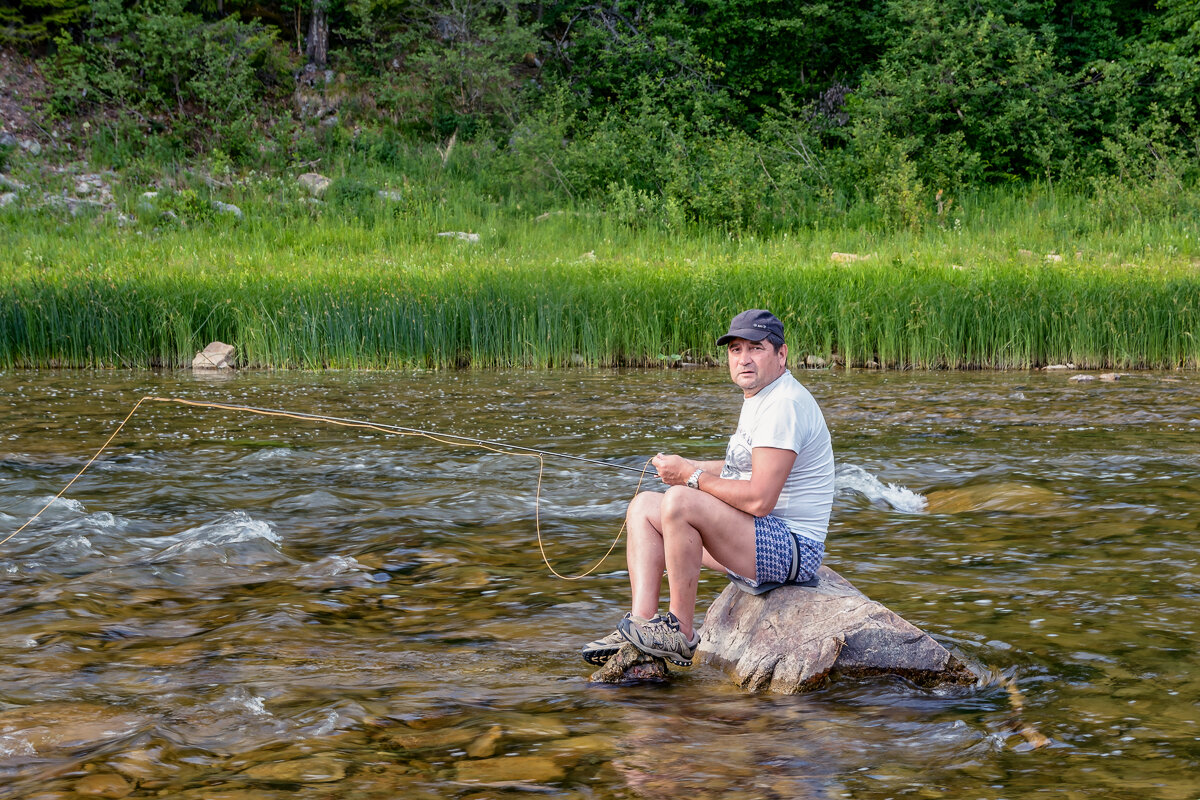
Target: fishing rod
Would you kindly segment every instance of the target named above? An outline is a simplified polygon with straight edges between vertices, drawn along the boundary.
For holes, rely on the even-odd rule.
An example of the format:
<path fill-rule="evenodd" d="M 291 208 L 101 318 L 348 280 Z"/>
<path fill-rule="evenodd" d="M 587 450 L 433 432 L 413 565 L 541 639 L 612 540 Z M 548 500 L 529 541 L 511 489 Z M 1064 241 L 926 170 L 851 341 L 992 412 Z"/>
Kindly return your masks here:
<path fill-rule="evenodd" d="M 617 463 L 491 440 L 376 422 L 369 422 L 371 428 L 404 434 L 454 440 L 502 450 L 515 450 L 545 456 L 576 461 L 656 477 L 657 473 L 651 468 L 640 468 Z M 355 425 L 361 425 L 367 421 L 279 409 L 230 404 L 189 401 L 178 398 L 168 398 L 152 397 L 153 400 L 279 416 L 286 416 L 290 418 Z"/>

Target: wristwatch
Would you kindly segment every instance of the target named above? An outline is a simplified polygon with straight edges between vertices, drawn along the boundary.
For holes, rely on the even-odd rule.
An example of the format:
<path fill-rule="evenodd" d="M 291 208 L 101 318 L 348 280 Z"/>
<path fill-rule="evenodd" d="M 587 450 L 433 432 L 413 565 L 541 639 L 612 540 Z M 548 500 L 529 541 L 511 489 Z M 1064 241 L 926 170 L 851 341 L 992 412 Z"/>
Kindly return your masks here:
<path fill-rule="evenodd" d="M 703 473 L 703 469 L 696 469 L 688 479 L 686 485 L 691 488 L 695 489 L 699 488 L 698 484 L 700 475 Z"/>

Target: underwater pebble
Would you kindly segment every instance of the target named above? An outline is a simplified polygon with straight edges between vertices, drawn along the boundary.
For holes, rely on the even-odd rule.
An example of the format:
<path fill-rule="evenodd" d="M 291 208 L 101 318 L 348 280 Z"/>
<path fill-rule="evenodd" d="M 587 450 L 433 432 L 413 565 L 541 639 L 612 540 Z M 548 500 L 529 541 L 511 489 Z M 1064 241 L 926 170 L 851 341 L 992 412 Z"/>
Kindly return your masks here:
<path fill-rule="evenodd" d="M 77 794 L 88 796 L 111 798 L 121 798 L 125 797 L 133 792 L 133 787 L 122 776 L 112 773 L 88 775 L 76 782 L 74 789 Z"/>
<path fill-rule="evenodd" d="M 253 779 L 271 782 L 294 783 L 321 783 L 337 781 L 345 778 L 345 767 L 343 763 L 330 758 L 314 757 L 288 761 L 257 765 L 246 770 L 241 774 Z"/>
<path fill-rule="evenodd" d="M 465 753 L 472 758 L 489 758 L 495 755 L 497 748 L 503 732 L 501 726 L 497 725 L 467 745 Z"/>
<path fill-rule="evenodd" d="M 565 776 L 565 771 L 552 759 L 540 756 L 514 756 L 472 761 L 460 761 L 455 765 L 457 780 L 492 783 L 507 782 L 527 782 L 540 783 L 562 780 Z"/>

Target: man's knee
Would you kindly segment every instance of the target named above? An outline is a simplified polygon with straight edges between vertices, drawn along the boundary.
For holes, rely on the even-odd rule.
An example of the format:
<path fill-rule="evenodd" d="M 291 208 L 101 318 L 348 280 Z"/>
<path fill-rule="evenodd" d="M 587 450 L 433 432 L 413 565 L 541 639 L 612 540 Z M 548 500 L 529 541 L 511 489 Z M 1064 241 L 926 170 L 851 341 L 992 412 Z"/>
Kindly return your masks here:
<path fill-rule="evenodd" d="M 626 519 L 630 521 L 637 519 L 651 519 L 657 516 L 658 507 L 662 497 L 660 493 L 648 491 L 644 491 L 637 494 L 629 504 L 627 510 Z"/>
<path fill-rule="evenodd" d="M 696 506 L 697 491 L 684 486 L 675 485 L 668 488 L 662 496 L 661 507 L 661 513 L 664 520 L 681 521 L 689 521 Z"/>

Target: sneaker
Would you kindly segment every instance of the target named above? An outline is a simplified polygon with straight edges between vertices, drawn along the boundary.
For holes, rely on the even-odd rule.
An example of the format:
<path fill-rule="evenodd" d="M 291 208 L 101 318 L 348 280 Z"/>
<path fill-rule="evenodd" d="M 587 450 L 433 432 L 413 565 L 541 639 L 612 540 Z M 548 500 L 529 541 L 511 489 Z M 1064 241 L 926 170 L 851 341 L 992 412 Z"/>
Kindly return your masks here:
<path fill-rule="evenodd" d="M 679 666 L 691 666 L 692 657 L 699 642 L 699 632 L 694 630 L 692 639 L 688 640 L 681 632 L 679 620 L 669 611 L 666 616 L 660 615 L 649 621 L 636 621 L 629 618 L 623 619 L 618 626 L 618 632 L 630 643 L 645 653 L 666 659 Z"/>
<path fill-rule="evenodd" d="M 602 666 L 623 646 L 628 643 L 618 630 L 614 631 L 606 636 L 588 643 L 582 648 L 581 655 L 586 662 L 598 666 Z M 650 621 L 634 616 L 631 612 L 627 612 L 621 621 L 631 620 L 641 623 L 646 623 Z"/>

